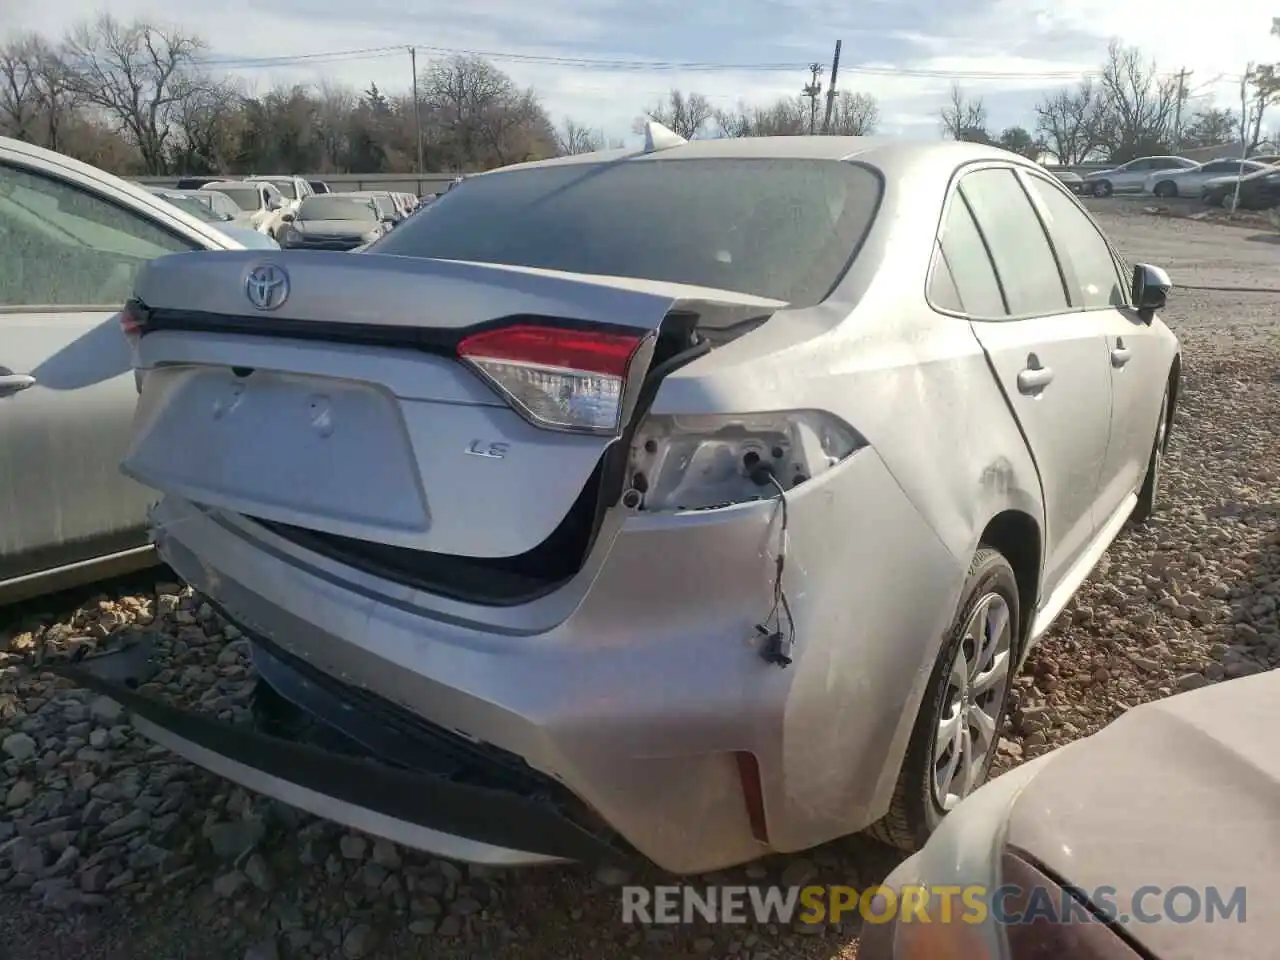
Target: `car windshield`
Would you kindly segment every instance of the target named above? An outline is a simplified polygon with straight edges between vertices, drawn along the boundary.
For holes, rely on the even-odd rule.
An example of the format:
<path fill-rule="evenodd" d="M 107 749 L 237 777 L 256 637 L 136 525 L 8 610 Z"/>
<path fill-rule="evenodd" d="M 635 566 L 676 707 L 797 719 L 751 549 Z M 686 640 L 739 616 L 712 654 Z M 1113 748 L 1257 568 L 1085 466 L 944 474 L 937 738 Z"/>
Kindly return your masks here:
<path fill-rule="evenodd" d="M 554 165 L 480 176 L 434 200 L 427 215 L 412 218 L 369 248 L 370 252 L 483 262 L 683 283 L 735 291 L 806 306 L 821 302 L 838 281 L 874 219 L 882 188 L 880 176 L 866 167 L 832 160 L 752 158 L 704 158 Z"/>
<path fill-rule="evenodd" d="M 231 199 L 242 211 L 258 211 L 262 205 L 260 193 L 257 187 L 252 185 L 242 186 L 231 185 L 227 186 L 218 185 L 206 188 L 223 194 Z"/>
<path fill-rule="evenodd" d="M 185 212 L 205 222 L 219 222 L 225 219 L 221 216 L 217 215 L 203 202 L 195 198 L 180 194 L 162 194 L 163 199 Z"/>
<path fill-rule="evenodd" d="M 285 198 L 292 200 L 297 198 L 297 194 L 295 186 L 291 180 L 285 179 L 271 179 L 266 181 L 278 189 Z"/>
<path fill-rule="evenodd" d="M 392 199 L 387 196 L 380 195 L 371 198 L 377 209 L 379 216 L 383 218 L 394 218 L 399 214 Z"/>
<path fill-rule="evenodd" d="M 208 205 L 214 212 L 222 218 L 228 220 L 237 218 L 241 212 L 239 207 L 226 195 L 213 191 L 203 191 L 193 194 L 193 197 Z"/>
<path fill-rule="evenodd" d="M 295 218 L 300 221 L 338 220 L 376 223 L 377 215 L 371 202 L 354 198 L 345 198 L 329 196 L 313 196 L 302 201 Z"/>

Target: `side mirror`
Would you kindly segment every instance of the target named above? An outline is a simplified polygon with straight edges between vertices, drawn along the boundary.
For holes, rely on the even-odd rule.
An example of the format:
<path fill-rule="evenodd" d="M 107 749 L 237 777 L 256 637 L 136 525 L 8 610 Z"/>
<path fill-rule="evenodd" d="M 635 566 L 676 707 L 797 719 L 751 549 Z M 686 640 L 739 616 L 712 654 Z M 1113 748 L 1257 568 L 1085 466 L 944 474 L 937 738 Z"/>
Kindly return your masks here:
<path fill-rule="evenodd" d="M 1169 292 L 1172 288 L 1172 283 L 1167 273 L 1162 269 L 1153 265 L 1138 263 L 1133 268 L 1131 291 L 1131 301 L 1140 316 L 1146 323 L 1150 324 L 1156 312 L 1163 309 L 1166 305 Z"/>

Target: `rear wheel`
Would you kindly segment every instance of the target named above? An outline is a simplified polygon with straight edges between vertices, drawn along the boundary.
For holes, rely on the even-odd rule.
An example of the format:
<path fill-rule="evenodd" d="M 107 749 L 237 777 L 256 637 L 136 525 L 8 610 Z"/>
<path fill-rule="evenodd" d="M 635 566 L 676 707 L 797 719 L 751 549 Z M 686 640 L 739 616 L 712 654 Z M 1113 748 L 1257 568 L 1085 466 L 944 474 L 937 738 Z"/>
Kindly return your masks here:
<path fill-rule="evenodd" d="M 932 673 L 888 814 L 868 831 L 873 837 L 905 850 L 917 850 L 954 806 L 985 782 L 997 746 L 1007 709 L 1021 623 L 1016 579 L 1010 564 L 997 550 L 981 546 L 971 563 L 959 606 Z"/>
<path fill-rule="evenodd" d="M 1138 500 L 1131 517 L 1131 521 L 1136 524 L 1145 524 L 1156 512 L 1159 486 L 1168 431 L 1168 406 L 1169 402 L 1168 387 L 1166 386 L 1160 409 L 1160 413 L 1149 461 L 1146 477 L 1138 496 Z"/>
<path fill-rule="evenodd" d="M 1110 181 L 1102 180 L 1093 184 L 1093 193 L 1095 197 L 1108 197 L 1112 195 L 1113 191 L 1113 186 Z"/>
<path fill-rule="evenodd" d="M 1172 181 L 1162 181 L 1155 186 L 1154 191 L 1154 195 L 1159 198 L 1172 198 L 1177 196 L 1178 192 L 1176 184 Z"/>

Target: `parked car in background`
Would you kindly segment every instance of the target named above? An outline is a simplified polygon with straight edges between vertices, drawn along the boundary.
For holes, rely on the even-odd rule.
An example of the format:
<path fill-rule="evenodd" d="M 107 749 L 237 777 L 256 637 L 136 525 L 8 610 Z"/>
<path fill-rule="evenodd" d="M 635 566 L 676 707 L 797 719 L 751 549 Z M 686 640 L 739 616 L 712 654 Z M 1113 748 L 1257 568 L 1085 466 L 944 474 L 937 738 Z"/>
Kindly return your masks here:
<path fill-rule="evenodd" d="M 1082 193 L 1084 181 L 1084 178 L 1072 171 L 1066 170 L 1056 170 L 1050 172 L 1073 193 L 1078 195 Z"/>
<path fill-rule="evenodd" d="M 279 245 L 269 236 L 251 227 L 237 222 L 238 209 L 230 198 L 216 192 L 167 190 L 153 187 L 149 191 L 171 203 L 180 209 L 213 225 L 224 234 L 233 237 L 247 249 L 278 249 Z M 233 211 L 215 209 L 224 205 L 212 199 L 217 198 L 232 207 Z"/>
<path fill-rule="evenodd" d="M 379 212 L 379 218 L 394 225 L 404 219 L 404 215 L 390 192 L 386 191 L 356 191 L 333 195 L 373 200 Z"/>
<path fill-rule="evenodd" d="M 1280 154 L 1275 154 L 1271 155 L 1259 155 L 1247 158 L 1256 162 L 1271 165 L 1276 165 L 1280 164 Z"/>
<path fill-rule="evenodd" d="M 1249 210 L 1265 210 L 1280 206 L 1280 168 L 1266 167 L 1261 170 L 1247 174 L 1243 177 L 1224 177 L 1211 180 L 1202 186 L 1201 199 L 1204 203 L 1215 206 L 1230 207 L 1236 198 L 1236 186 L 1239 182 L 1239 208 Z"/>
<path fill-rule="evenodd" d="M 373 198 L 348 197 L 337 194 L 306 197 L 295 213 L 287 214 L 291 221 L 283 233 L 281 247 L 288 249 L 351 250 L 380 238 L 392 225 L 383 219 Z"/>
<path fill-rule="evenodd" d="M 207 184 L 222 180 L 222 177 L 212 176 L 197 176 L 193 177 L 180 177 L 175 185 L 175 189 L 184 190 L 190 190 L 201 189 Z"/>
<path fill-rule="evenodd" d="M 120 330 L 119 314 L 141 266 L 155 257 L 193 250 L 237 250 L 243 246 L 220 229 L 137 186 L 65 156 L 22 142 L 0 138 L 0 485 L 7 506 L 0 521 L 0 604 L 137 569 L 155 562 L 145 516 L 152 494 L 119 472 L 138 395 L 128 345 Z"/>
<path fill-rule="evenodd" d="M 313 193 L 309 183 L 306 179 L 295 176 L 252 176 L 244 178 L 246 182 L 257 183 L 269 183 L 278 190 L 284 201 L 283 210 L 296 210 L 300 202 Z"/>
<path fill-rule="evenodd" d="M 1159 171 L 1150 175 L 1144 185 L 1144 192 L 1161 198 L 1188 197 L 1199 198 L 1203 185 L 1219 177 L 1275 169 L 1264 163 L 1250 160 L 1230 159 L 1212 161 L 1190 168 Z"/>
<path fill-rule="evenodd" d="M 1271 737 L 1280 695 L 1280 675 L 1273 671 L 1138 705 L 1093 735 L 1033 759 L 987 784 L 957 806 L 923 848 L 895 869 L 883 884 L 898 893 L 908 887 L 1009 890 L 1001 911 L 978 917 L 956 898 L 951 922 L 942 922 L 940 902 L 932 904 L 932 923 L 896 921 L 863 925 L 858 960 L 912 960 L 924 957 L 1080 958 L 1084 960 L 1155 960 L 1179 958 L 1275 958 L 1280 921 L 1273 910 L 1249 912 L 1243 895 L 1231 912 L 1215 913 L 1208 891 L 1218 894 L 1225 908 L 1235 893 L 1275 888 L 1274 799 L 1280 789 L 1280 763 Z M 1184 910 L 1190 894 L 1195 904 L 1180 916 L 1167 906 L 1171 893 Z M 1135 802 L 1159 783 L 1158 803 Z M 1042 909 L 1037 922 L 1016 922 L 1034 917 L 1032 902 Z"/>
<path fill-rule="evenodd" d="M 1195 162 L 1182 157 L 1159 156 L 1138 158 L 1113 168 L 1089 173 L 1084 178 L 1084 188 L 1094 196 L 1105 197 L 1117 193 L 1141 193 L 1149 177 L 1155 173 L 1165 171 L 1185 170 L 1198 166 Z"/>
<path fill-rule="evenodd" d="M 318 195 L 332 193 L 330 187 L 326 182 L 318 180 L 309 180 L 308 183 L 313 193 Z"/>
<path fill-rule="evenodd" d="M 216 181 L 206 185 L 203 189 L 227 195 L 239 207 L 247 224 L 278 241 L 288 223 L 283 216 L 286 209 L 286 201 L 272 183 L 263 181 Z"/>
<path fill-rule="evenodd" d="M 503 864 L 624 857 L 633 849 L 669 871 L 696 874 L 867 828 L 913 849 L 987 776 L 1016 671 L 1127 521 L 1151 516 L 1180 378 L 1178 341 L 1158 317 L 1171 284 L 1161 269 L 1138 264 L 1131 276 L 1082 205 L 1044 168 L 999 149 L 968 143 L 832 137 L 684 140 L 652 124 L 644 151 L 581 155 L 487 172 L 357 254 L 319 252 L 170 258 L 149 268 L 136 284 L 140 411 L 124 471 L 165 494 L 154 516 L 161 555 L 251 641 L 260 679 L 256 730 L 190 720 L 85 666 L 73 676 L 121 702 L 165 746 L 256 790 L 440 856 Z"/>

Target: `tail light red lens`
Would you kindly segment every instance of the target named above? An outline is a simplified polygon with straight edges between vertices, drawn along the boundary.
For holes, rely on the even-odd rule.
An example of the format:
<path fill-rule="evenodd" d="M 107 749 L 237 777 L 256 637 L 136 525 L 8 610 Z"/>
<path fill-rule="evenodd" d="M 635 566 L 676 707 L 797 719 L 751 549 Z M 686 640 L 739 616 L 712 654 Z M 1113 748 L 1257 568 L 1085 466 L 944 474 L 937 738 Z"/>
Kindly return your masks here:
<path fill-rule="evenodd" d="M 457 347 L 458 356 L 478 373 L 532 423 L 542 428 L 599 434 L 616 434 L 621 430 L 625 388 L 632 364 L 644 340 L 644 333 L 626 334 L 577 330 L 522 324 L 485 331 L 466 338 Z"/>
<path fill-rule="evenodd" d="M 130 302 L 125 304 L 119 315 L 119 324 L 126 336 L 131 338 L 139 336 L 142 331 L 142 321 L 137 307 L 134 303 Z"/>

